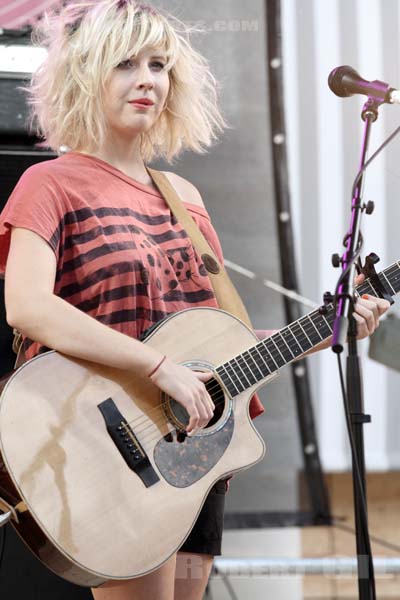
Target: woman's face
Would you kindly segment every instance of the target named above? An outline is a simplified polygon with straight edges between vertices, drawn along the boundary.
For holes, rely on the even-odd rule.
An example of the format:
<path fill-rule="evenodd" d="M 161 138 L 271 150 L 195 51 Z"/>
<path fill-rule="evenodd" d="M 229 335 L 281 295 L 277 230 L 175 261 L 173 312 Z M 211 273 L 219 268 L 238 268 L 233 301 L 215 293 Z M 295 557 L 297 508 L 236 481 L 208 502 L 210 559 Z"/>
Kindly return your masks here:
<path fill-rule="evenodd" d="M 165 67 L 167 60 L 165 52 L 158 48 L 142 50 L 138 55 L 123 62 L 114 69 L 107 85 L 104 100 L 104 109 L 107 123 L 112 134 L 129 139 L 149 129 L 156 122 L 164 108 L 170 86 L 169 75 Z M 147 104 L 134 103 L 135 101 L 147 99 Z"/>

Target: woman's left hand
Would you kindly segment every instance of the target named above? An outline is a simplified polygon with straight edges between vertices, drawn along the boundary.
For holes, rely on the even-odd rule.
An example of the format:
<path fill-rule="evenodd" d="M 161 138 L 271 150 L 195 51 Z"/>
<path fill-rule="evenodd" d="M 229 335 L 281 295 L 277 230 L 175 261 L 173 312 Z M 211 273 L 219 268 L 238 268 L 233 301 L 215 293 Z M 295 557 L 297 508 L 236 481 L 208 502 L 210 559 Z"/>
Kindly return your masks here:
<path fill-rule="evenodd" d="M 356 303 L 353 315 L 357 323 L 357 339 L 362 339 L 373 334 L 376 329 L 379 325 L 379 319 L 390 307 L 390 303 L 386 300 L 365 294 L 358 298 Z M 355 278 L 355 284 L 359 285 L 364 281 L 365 277 L 362 273 Z"/>
<path fill-rule="evenodd" d="M 373 334 L 379 325 L 379 321 L 381 316 L 386 313 L 391 304 L 386 300 L 365 294 L 357 299 L 353 315 L 357 323 L 357 339 L 363 339 Z M 299 359 L 303 357 L 326 348 L 331 347 L 332 341 L 331 336 L 300 356 Z M 261 340 L 276 332 L 278 330 L 256 330 L 255 332 L 258 338 Z M 355 277 L 355 285 L 361 285 L 366 277 L 362 274 Z"/>

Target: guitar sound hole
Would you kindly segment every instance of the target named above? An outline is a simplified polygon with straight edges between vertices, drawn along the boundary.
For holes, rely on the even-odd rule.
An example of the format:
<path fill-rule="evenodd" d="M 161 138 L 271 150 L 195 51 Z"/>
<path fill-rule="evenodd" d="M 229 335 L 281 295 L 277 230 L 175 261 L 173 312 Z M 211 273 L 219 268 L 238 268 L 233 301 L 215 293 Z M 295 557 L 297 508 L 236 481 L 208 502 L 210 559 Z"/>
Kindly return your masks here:
<path fill-rule="evenodd" d="M 179 432 L 185 433 L 189 420 L 189 416 L 185 408 L 179 403 L 169 396 L 163 395 L 163 403 L 164 411 L 168 420 L 175 428 Z M 216 424 L 221 418 L 224 412 L 225 406 L 225 396 L 222 388 L 217 380 L 213 378 L 205 384 L 206 388 L 212 399 L 215 405 L 214 414 L 206 426 L 201 429 L 205 431 Z M 166 441 L 173 441 L 168 435 L 169 439 Z"/>

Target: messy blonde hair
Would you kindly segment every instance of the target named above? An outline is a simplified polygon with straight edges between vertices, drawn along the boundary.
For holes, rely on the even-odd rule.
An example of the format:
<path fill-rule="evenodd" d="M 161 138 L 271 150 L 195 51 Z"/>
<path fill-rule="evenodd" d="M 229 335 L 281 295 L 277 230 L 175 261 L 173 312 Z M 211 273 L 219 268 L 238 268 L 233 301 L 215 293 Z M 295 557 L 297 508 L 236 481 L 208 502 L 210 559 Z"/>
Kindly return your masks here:
<path fill-rule="evenodd" d="M 56 13 L 46 14 L 34 35 L 34 41 L 48 50 L 46 59 L 33 75 L 28 91 L 32 114 L 32 122 L 49 147 L 57 151 L 63 145 L 75 151 L 94 152 L 105 139 L 107 128 L 103 108 L 103 95 L 109 78 L 114 68 L 123 61 L 138 54 L 142 49 L 159 47 L 166 52 L 170 86 L 165 109 L 151 128 L 141 134 L 141 153 L 145 162 L 162 157 L 170 163 L 185 148 L 203 154 L 227 125 L 217 105 L 219 87 L 206 59 L 192 47 L 188 36 L 199 28 L 187 26 L 176 18 L 150 6 L 131 0 L 75 0 Z"/>

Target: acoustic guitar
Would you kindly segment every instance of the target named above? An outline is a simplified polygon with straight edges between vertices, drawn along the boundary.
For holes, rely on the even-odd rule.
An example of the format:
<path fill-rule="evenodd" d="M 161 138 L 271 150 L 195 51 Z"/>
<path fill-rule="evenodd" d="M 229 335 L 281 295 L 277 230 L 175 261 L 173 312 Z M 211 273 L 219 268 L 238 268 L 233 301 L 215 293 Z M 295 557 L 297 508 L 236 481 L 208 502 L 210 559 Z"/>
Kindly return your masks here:
<path fill-rule="evenodd" d="M 236 317 L 218 309 L 193 308 L 172 315 L 155 327 L 144 342 L 174 360 L 195 370 L 212 369 L 214 376 L 206 385 L 215 403 L 214 417 L 192 437 L 184 435 L 189 417 L 182 406 L 164 394 L 146 377 L 72 358 L 53 351 L 39 355 L 21 366 L 6 383 L 0 401 L 0 450 L 2 458 L 0 469 L 0 506 L 4 513 L 9 509 L 13 516 L 11 522 L 28 546 L 45 565 L 60 576 L 79 585 L 96 587 L 110 579 L 121 580 L 140 576 L 155 570 L 181 546 L 194 524 L 209 490 L 217 480 L 255 464 L 265 455 L 265 445 L 249 417 L 249 402 L 255 391 L 276 375 L 281 368 L 317 345 L 331 334 L 335 308 L 328 306 L 325 314 L 315 310 L 262 341 Z M 400 291 L 400 265 L 396 262 L 377 276 L 381 285 L 392 295 Z M 357 292 L 379 296 L 373 278 L 357 287 Z"/>

